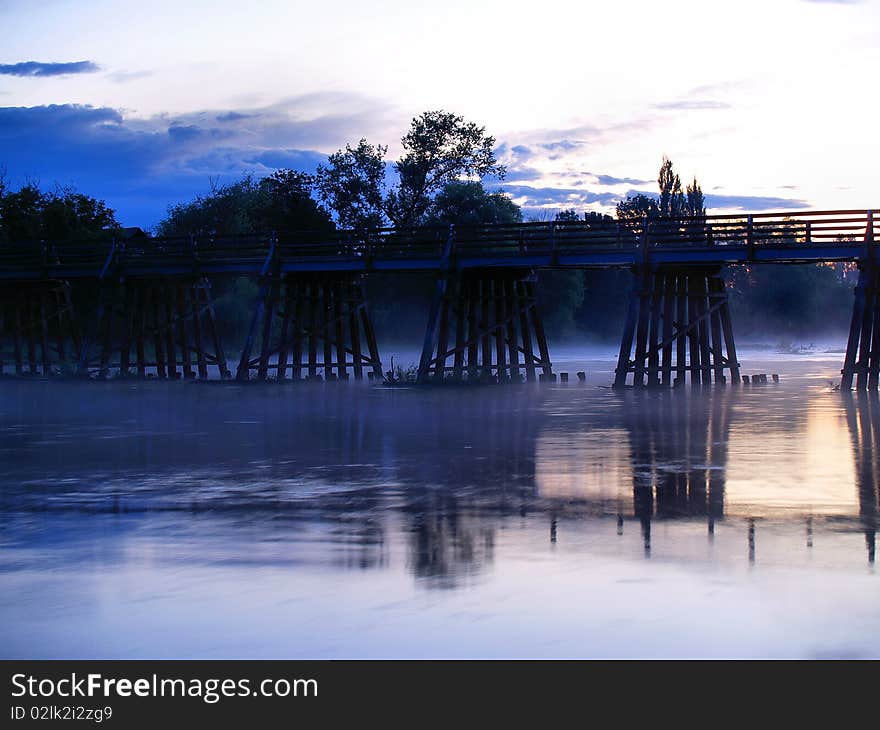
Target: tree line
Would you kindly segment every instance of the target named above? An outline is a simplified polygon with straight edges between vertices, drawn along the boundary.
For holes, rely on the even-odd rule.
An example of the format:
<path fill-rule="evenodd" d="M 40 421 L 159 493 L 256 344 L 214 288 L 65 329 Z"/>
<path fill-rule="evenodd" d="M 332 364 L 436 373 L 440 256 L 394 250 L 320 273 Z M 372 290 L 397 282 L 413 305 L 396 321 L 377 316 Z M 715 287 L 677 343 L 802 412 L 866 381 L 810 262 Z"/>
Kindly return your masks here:
<path fill-rule="evenodd" d="M 379 227 L 523 222 L 523 211 L 506 193 L 486 189 L 487 178 L 503 182 L 507 170 L 496 157 L 495 140 L 483 127 L 446 111 L 428 111 L 415 118 L 401 141 L 402 155 L 389 166 L 385 160 L 388 147 L 361 139 L 328 156 L 313 174 L 283 168 L 261 179 L 249 174 L 227 184 L 212 183 L 209 191 L 189 201 L 172 204 L 156 228 L 158 235 L 235 235 L 290 230 L 331 231 L 338 228 L 362 232 Z M 851 286 L 835 267 L 817 265 L 775 267 L 728 267 L 727 279 L 738 330 L 746 335 L 769 332 L 791 337 L 846 327 L 851 299 L 846 295 Z M 44 191 L 31 182 L 14 191 L 0 174 L 0 245 L 21 241 L 107 239 L 123 230 L 113 210 L 104 202 L 66 186 Z M 538 289 L 548 331 L 555 336 L 613 341 L 619 334 L 631 284 L 630 272 L 615 269 L 600 271 L 541 271 Z M 411 343 L 420 333 L 433 287 L 433 274 L 412 274 L 405 277 L 376 274 L 368 278 L 369 295 L 377 327 Z M 618 220 L 697 217 L 706 215 L 704 194 L 696 178 L 684 187 L 671 161 L 664 156 L 658 175 L 658 196 L 637 193 L 624 199 L 615 208 Z M 248 279 L 218 282 L 218 316 L 235 337 L 247 326 L 256 286 Z M 612 221 L 612 217 L 589 211 L 562 210 L 553 215 L 554 220 Z"/>

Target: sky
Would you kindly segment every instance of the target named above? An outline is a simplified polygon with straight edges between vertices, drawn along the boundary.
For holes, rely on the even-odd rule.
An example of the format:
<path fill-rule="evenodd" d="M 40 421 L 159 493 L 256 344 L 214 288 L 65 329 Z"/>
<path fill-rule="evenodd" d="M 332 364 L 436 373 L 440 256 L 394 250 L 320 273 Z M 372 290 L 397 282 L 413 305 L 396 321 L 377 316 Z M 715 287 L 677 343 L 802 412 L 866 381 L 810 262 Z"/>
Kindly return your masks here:
<path fill-rule="evenodd" d="M 331 153 L 362 138 L 389 146 L 389 161 L 400 155 L 399 140 L 416 114 L 442 108 L 486 127 L 509 174 L 498 185 L 533 215 L 565 208 L 611 212 L 620 199 L 637 191 L 654 193 L 662 156 L 669 156 L 684 183 L 697 176 L 711 211 L 880 208 L 878 130 L 880 83 L 880 0 L 594 1 L 447 0 L 427 4 L 418 0 L 326 0 L 322 2 L 199 0 L 0 0 L 0 166 L 9 184 L 69 185 L 107 201 L 123 224 L 153 228 L 169 207 L 249 173 L 262 177 L 280 167 L 311 171 Z"/>

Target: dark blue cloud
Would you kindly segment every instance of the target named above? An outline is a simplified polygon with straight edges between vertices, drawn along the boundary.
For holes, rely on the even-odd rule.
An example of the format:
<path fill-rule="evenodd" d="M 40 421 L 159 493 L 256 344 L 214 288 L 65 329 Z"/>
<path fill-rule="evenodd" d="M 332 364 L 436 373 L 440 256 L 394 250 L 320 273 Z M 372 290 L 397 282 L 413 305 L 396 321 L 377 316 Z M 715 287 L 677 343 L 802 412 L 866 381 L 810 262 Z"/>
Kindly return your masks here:
<path fill-rule="evenodd" d="M 50 63 L 31 61 L 8 64 L 0 64 L 0 75 L 6 75 L 24 77 L 48 77 L 96 72 L 101 68 L 92 61 L 85 60 L 74 62 Z"/>
<path fill-rule="evenodd" d="M 310 114 L 306 120 L 300 119 L 298 98 L 256 110 L 208 111 L 174 116 L 163 115 L 147 119 L 129 119 L 113 108 L 75 105 L 54 105 L 35 107 L 0 107 L 0 169 L 4 169 L 12 186 L 32 180 L 47 188 L 58 182 L 107 201 L 124 224 L 152 227 L 163 217 L 168 206 L 209 191 L 211 181 L 230 182 L 245 173 L 264 175 L 284 166 L 310 172 L 327 157 L 314 147 L 334 148 L 360 136 L 379 114 L 361 101 L 357 112 Z"/>
<path fill-rule="evenodd" d="M 612 193 L 598 193 L 585 190 L 576 190 L 569 188 L 541 187 L 535 187 L 520 185 L 505 185 L 499 189 L 516 199 L 524 198 L 524 207 L 556 206 L 566 208 L 595 204 L 607 206 L 613 206 L 621 199 L 620 195 Z"/>

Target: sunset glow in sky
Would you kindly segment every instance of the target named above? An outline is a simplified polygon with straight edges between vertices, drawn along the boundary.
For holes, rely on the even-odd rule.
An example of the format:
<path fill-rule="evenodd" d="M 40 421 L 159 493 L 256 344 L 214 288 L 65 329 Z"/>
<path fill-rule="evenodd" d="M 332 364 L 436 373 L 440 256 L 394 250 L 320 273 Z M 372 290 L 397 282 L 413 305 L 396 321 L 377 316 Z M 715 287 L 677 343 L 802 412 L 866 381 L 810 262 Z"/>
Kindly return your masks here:
<path fill-rule="evenodd" d="M 880 87 L 880 0 L 751 0 L 722 4 L 689 0 L 605 2 L 446 0 L 442 3 L 270 0 L 249 4 L 227 0 L 134 3 L 127 0 L 7 0 L 0 5 L 4 42 L 0 54 L 0 165 L 12 185 L 34 179 L 46 188 L 58 182 L 106 199 L 124 224 L 153 226 L 169 205 L 207 191 L 212 178 L 228 183 L 244 172 L 264 175 L 281 166 L 310 170 L 329 153 L 361 137 L 390 146 L 389 158 L 398 156 L 397 143 L 413 116 L 427 109 L 447 109 L 483 125 L 495 136 L 510 173 L 502 188 L 527 208 L 609 209 L 631 191 L 654 192 L 661 155 L 669 155 L 683 179 L 698 175 L 711 209 L 879 208 L 877 125 Z"/>

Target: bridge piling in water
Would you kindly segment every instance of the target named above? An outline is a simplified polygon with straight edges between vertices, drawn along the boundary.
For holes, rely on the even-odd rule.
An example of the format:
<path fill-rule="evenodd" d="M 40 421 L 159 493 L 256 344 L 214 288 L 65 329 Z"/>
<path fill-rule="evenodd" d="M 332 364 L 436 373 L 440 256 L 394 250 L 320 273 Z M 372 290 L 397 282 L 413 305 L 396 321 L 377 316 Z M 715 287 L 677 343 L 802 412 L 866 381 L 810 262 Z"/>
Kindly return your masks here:
<path fill-rule="evenodd" d="M 206 277 L 172 278 L 133 278 L 103 283 L 101 287 L 97 331 L 96 336 L 84 345 L 80 358 L 79 373 L 105 379 L 116 369 L 120 377 L 136 376 L 178 379 L 209 378 L 209 366 L 216 367 L 220 378 L 228 379 L 230 375 L 218 331 L 209 281 Z M 193 371 L 193 356 L 196 366 Z"/>
<path fill-rule="evenodd" d="M 13 282 L 0 287 L 0 374 L 51 376 L 61 374 L 73 374 L 80 356 L 82 340 L 69 283 L 61 280 Z"/>
<path fill-rule="evenodd" d="M 519 270 L 477 270 L 441 274 L 430 313 L 417 376 L 418 383 L 463 382 L 507 382 L 536 381 L 537 370 L 545 378 L 552 378 L 552 367 L 542 320 L 537 303 L 534 272 Z"/>
<path fill-rule="evenodd" d="M 321 272 L 276 274 L 262 287 L 256 303 L 251 328 L 252 332 L 260 331 L 259 353 L 255 357 L 256 338 L 250 334 L 242 353 L 236 376 L 238 381 L 248 381 L 254 373 L 256 380 L 268 381 L 270 371 L 275 370 L 275 380 L 300 379 L 348 380 L 350 374 L 357 380 L 362 380 L 365 372 L 371 372 L 374 378 L 382 378 L 382 368 L 375 334 L 367 305 L 362 278 L 359 274 Z"/>
<path fill-rule="evenodd" d="M 636 388 L 684 385 L 689 373 L 691 385 L 738 383 L 740 379 L 727 293 L 718 267 L 671 267 L 643 266 L 635 270 L 635 281 L 623 332 L 614 382 L 614 387 L 625 387 L 630 373 Z"/>
<path fill-rule="evenodd" d="M 873 226 L 873 214 L 869 211 L 867 215 L 867 222 L 863 255 L 858 261 L 859 275 L 854 292 L 854 304 L 841 381 L 841 390 L 851 390 L 855 376 L 857 390 L 877 389 L 880 378 L 880 298 L 877 293 L 880 286 L 880 273 L 876 256 Z"/>

